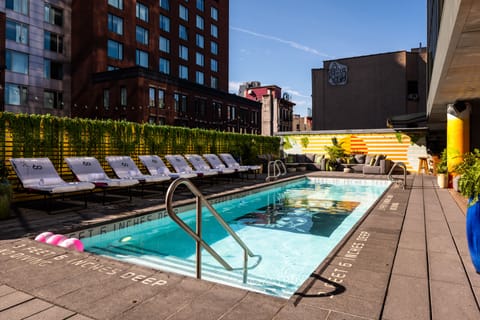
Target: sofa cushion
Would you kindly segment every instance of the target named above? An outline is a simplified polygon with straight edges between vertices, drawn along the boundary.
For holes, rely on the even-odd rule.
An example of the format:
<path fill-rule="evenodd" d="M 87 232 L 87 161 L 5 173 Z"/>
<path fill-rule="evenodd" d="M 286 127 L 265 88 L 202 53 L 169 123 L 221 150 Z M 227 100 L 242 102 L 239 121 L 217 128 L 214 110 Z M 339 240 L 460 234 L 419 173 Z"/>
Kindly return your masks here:
<path fill-rule="evenodd" d="M 311 153 L 306 153 L 305 156 L 305 163 L 314 163 L 315 161 L 314 162 L 316 155 L 317 154 Z"/>
<path fill-rule="evenodd" d="M 315 158 L 315 163 L 320 164 L 322 163 L 323 159 L 325 159 L 325 155 L 316 154 L 314 160 Z"/>
<path fill-rule="evenodd" d="M 375 163 L 373 162 L 372 164 L 372 158 L 374 162 L 375 158 L 375 156 L 373 155 L 367 155 L 365 161 L 365 165 L 372 165 Z"/>
<path fill-rule="evenodd" d="M 366 155 L 364 154 L 358 154 L 354 155 L 354 156 L 356 163 L 360 164 L 364 164 L 365 163 Z"/>
<path fill-rule="evenodd" d="M 303 154 L 297 154 L 296 157 L 296 162 L 299 163 L 305 163 L 306 161 L 306 156 Z"/>
<path fill-rule="evenodd" d="M 380 165 L 380 161 L 385 159 L 386 157 L 383 155 L 378 155 L 375 159 L 375 161 L 374 166 L 378 166 Z"/>

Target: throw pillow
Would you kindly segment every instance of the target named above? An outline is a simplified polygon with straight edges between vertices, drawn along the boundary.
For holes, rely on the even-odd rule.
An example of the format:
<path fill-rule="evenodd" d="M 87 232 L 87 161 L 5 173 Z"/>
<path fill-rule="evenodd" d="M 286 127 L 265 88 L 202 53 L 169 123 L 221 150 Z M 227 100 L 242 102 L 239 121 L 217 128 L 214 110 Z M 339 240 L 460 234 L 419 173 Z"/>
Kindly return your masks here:
<path fill-rule="evenodd" d="M 375 160 L 375 164 L 373 165 L 378 166 L 380 165 L 380 161 L 386 158 L 385 157 L 384 155 L 378 155 Z"/>
<path fill-rule="evenodd" d="M 315 163 L 320 164 L 321 164 L 323 160 L 325 157 L 325 155 L 318 155 L 318 153 L 315 157 Z"/>
<path fill-rule="evenodd" d="M 364 154 L 357 154 L 354 156 L 356 163 L 360 164 L 364 164 L 366 159 L 366 155 Z"/>
<path fill-rule="evenodd" d="M 373 155 L 369 163 L 370 166 L 374 166 L 375 164 L 376 157 L 374 156 Z"/>

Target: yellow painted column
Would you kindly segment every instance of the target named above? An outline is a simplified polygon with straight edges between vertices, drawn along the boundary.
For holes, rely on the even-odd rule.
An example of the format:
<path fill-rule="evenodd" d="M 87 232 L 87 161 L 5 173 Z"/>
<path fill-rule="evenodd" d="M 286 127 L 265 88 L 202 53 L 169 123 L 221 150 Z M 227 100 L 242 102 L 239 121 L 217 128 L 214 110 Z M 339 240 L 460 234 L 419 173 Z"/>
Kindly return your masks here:
<path fill-rule="evenodd" d="M 455 102 L 457 103 L 448 105 L 447 112 L 447 157 L 448 171 L 452 172 L 454 167 L 463 160 L 462 155 L 470 150 L 470 105 L 466 102 Z"/>

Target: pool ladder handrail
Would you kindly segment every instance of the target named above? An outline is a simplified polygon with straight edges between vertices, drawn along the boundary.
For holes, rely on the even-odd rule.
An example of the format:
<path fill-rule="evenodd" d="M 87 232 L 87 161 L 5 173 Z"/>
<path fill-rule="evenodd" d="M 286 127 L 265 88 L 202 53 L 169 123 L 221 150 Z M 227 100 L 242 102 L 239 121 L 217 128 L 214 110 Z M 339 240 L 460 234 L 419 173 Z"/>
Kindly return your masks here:
<path fill-rule="evenodd" d="M 201 247 L 205 248 L 226 270 L 232 271 L 233 269 L 216 251 L 203 240 L 202 235 L 202 203 L 206 206 L 220 224 L 235 240 L 244 251 L 243 276 L 243 282 L 247 283 L 248 256 L 252 257 L 255 256 L 247 246 L 234 231 L 225 221 L 195 185 L 189 180 L 185 178 L 178 178 L 171 183 L 166 194 L 166 208 L 169 215 L 181 228 L 195 240 L 196 244 L 196 275 L 197 279 L 201 279 Z M 173 207 L 173 195 L 177 187 L 183 184 L 196 196 L 196 232 L 193 231 L 183 220 L 179 218 Z"/>
<path fill-rule="evenodd" d="M 406 166 L 403 162 L 395 162 L 391 169 L 390 170 L 387 177 L 388 177 L 389 180 L 396 183 L 400 183 L 402 186 L 404 190 L 406 186 L 406 175 L 407 171 Z M 394 170 L 397 166 L 403 169 L 403 182 L 401 179 L 397 179 L 392 177 L 392 174 Z"/>
<path fill-rule="evenodd" d="M 280 160 L 276 159 L 278 160 L 273 160 L 268 162 L 267 171 L 267 176 L 265 180 L 269 181 L 272 179 L 276 179 L 280 176 L 284 176 L 287 172 L 285 164 Z M 277 172 L 278 169 L 278 174 Z"/>

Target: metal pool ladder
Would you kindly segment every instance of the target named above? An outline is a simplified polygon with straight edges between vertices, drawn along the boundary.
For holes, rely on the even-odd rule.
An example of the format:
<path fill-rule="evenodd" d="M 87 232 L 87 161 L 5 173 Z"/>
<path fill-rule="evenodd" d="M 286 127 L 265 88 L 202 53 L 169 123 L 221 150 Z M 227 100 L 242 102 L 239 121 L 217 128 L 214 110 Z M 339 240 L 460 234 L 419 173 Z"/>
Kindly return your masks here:
<path fill-rule="evenodd" d="M 395 162 L 388 174 L 388 179 L 393 182 L 398 183 L 402 185 L 402 186 L 404 190 L 406 186 L 406 171 L 407 173 L 406 165 L 402 162 Z M 403 182 L 402 179 L 394 178 L 393 179 L 392 174 L 394 170 L 397 166 L 403 169 Z"/>
<path fill-rule="evenodd" d="M 265 180 L 268 181 L 273 180 L 271 179 L 276 179 L 280 176 L 286 175 L 287 171 L 284 163 L 280 160 L 274 160 L 268 162 L 267 171 L 267 176 Z"/>
<path fill-rule="evenodd" d="M 246 245 L 213 207 L 196 186 L 190 181 L 184 178 L 178 178 L 171 183 L 166 194 L 166 206 L 169 216 L 186 232 L 196 241 L 196 275 L 197 279 L 201 279 L 201 247 L 205 248 L 225 269 L 230 271 L 234 269 L 210 246 L 202 239 L 202 204 L 206 206 L 224 229 L 231 235 L 244 251 L 243 276 L 243 283 L 247 283 L 247 278 L 248 256 L 253 257 L 254 255 L 250 249 Z M 173 196 L 177 187 L 183 184 L 196 196 L 196 231 L 194 232 L 183 220 L 179 218 L 173 207 Z"/>

